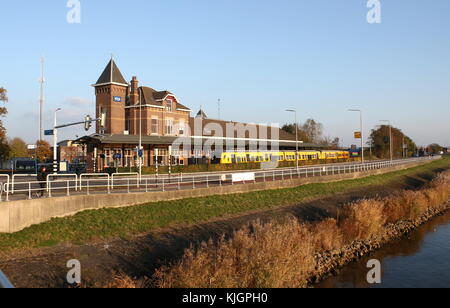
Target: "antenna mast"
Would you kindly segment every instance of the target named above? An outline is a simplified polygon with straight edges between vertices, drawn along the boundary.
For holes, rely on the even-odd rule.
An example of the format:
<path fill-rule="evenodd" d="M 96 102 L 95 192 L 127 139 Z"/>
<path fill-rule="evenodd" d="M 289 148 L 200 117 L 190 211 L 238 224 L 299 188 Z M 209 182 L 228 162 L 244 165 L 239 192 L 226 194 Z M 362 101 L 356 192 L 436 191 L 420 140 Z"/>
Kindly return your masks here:
<path fill-rule="evenodd" d="M 44 119 L 43 119 L 44 99 L 44 85 L 45 81 L 44 76 L 44 64 L 45 60 L 44 57 L 41 57 L 41 77 L 39 81 L 40 83 L 40 98 L 39 117 L 39 141 L 41 141 L 44 139 L 43 134 L 43 125 Z"/>

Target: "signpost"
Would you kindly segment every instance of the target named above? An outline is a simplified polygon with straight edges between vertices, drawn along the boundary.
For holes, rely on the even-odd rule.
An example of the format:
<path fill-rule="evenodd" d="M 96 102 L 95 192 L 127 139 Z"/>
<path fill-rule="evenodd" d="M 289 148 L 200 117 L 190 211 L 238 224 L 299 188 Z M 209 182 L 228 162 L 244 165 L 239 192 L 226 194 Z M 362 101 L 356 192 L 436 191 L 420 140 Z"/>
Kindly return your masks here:
<path fill-rule="evenodd" d="M 37 145 L 29 145 L 28 144 L 27 149 L 31 151 L 31 150 L 35 150 L 35 169 L 37 175 L 38 172 L 38 164 L 37 149 Z"/>

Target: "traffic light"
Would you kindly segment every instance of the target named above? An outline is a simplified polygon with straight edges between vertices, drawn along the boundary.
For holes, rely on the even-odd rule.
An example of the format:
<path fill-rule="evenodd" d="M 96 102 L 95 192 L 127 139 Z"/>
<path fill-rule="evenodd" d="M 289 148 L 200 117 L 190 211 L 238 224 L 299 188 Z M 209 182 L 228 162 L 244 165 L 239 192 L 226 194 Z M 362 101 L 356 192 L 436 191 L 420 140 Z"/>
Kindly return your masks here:
<path fill-rule="evenodd" d="M 88 114 L 85 119 L 85 130 L 88 131 L 89 131 L 92 126 L 92 119 Z"/>

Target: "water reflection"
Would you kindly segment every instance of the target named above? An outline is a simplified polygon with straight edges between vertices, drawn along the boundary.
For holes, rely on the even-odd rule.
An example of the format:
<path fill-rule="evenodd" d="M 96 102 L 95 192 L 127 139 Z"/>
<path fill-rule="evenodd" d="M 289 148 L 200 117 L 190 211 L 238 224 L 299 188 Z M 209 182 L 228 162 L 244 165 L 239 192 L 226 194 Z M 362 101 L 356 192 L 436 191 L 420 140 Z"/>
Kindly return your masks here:
<path fill-rule="evenodd" d="M 371 255 L 351 264 L 347 267 L 336 277 L 331 277 L 316 287 L 321 288 L 396 288 L 407 287 L 411 288 L 430 287 L 450 287 L 450 212 L 445 215 L 436 218 L 431 222 L 421 227 L 412 233 L 406 238 L 391 243 Z M 383 276 L 381 285 L 371 285 L 367 283 L 366 277 L 368 270 L 366 266 L 369 259 L 377 259 L 381 261 L 382 265 L 382 274 Z"/>

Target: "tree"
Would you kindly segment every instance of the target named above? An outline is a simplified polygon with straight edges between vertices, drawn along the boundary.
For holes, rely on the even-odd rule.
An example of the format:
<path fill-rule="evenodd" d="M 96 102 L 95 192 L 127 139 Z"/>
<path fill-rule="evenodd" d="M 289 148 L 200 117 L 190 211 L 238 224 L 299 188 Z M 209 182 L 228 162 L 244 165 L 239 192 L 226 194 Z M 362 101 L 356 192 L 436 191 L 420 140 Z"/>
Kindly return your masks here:
<path fill-rule="evenodd" d="M 30 157 L 30 154 L 28 150 L 27 145 L 21 138 L 15 138 L 9 141 L 10 152 L 9 157 L 12 158 L 25 158 Z"/>
<path fill-rule="evenodd" d="M 374 155 L 380 158 L 390 158 L 390 127 L 386 125 L 383 125 L 376 129 L 373 129 L 368 142 L 371 147 L 372 147 Z M 407 147 L 406 152 L 406 156 L 411 156 L 417 151 L 417 147 L 413 140 L 407 136 L 398 128 L 392 127 L 392 133 L 393 141 L 392 139 L 393 149 L 393 156 L 398 158 L 403 157 L 403 144 L 406 144 Z"/>
<path fill-rule="evenodd" d="M 312 119 L 308 119 L 302 127 L 301 129 L 303 130 L 306 135 L 308 140 L 313 143 L 318 143 L 322 140 L 323 130 L 323 124 L 319 123 Z"/>
<path fill-rule="evenodd" d="M 303 141 L 305 143 L 316 143 L 318 144 L 323 142 L 322 136 L 323 134 L 323 124 L 319 123 L 312 119 L 308 119 L 306 122 L 298 127 L 298 133 L 299 141 Z M 281 129 L 291 134 L 295 135 L 296 125 L 295 123 L 293 124 L 285 124 Z"/>
<path fill-rule="evenodd" d="M 3 125 L 3 121 L 0 120 L 0 160 L 5 160 L 9 158 L 9 148 L 7 139 L 6 134 L 6 130 L 4 126 Z M 0 88 L 0 102 L 7 103 L 8 101 L 7 92 L 4 88 Z M 7 113 L 7 108 L 1 105 L 0 110 L 0 118 L 6 117 Z"/>
<path fill-rule="evenodd" d="M 42 162 L 45 162 L 51 159 L 52 155 L 52 150 L 50 144 L 46 141 L 42 140 L 37 142 L 37 149 L 36 151 L 38 160 Z"/>
<path fill-rule="evenodd" d="M 433 143 L 427 147 L 427 151 L 428 153 L 436 155 L 439 154 L 445 150 L 442 146 L 436 143 Z"/>

